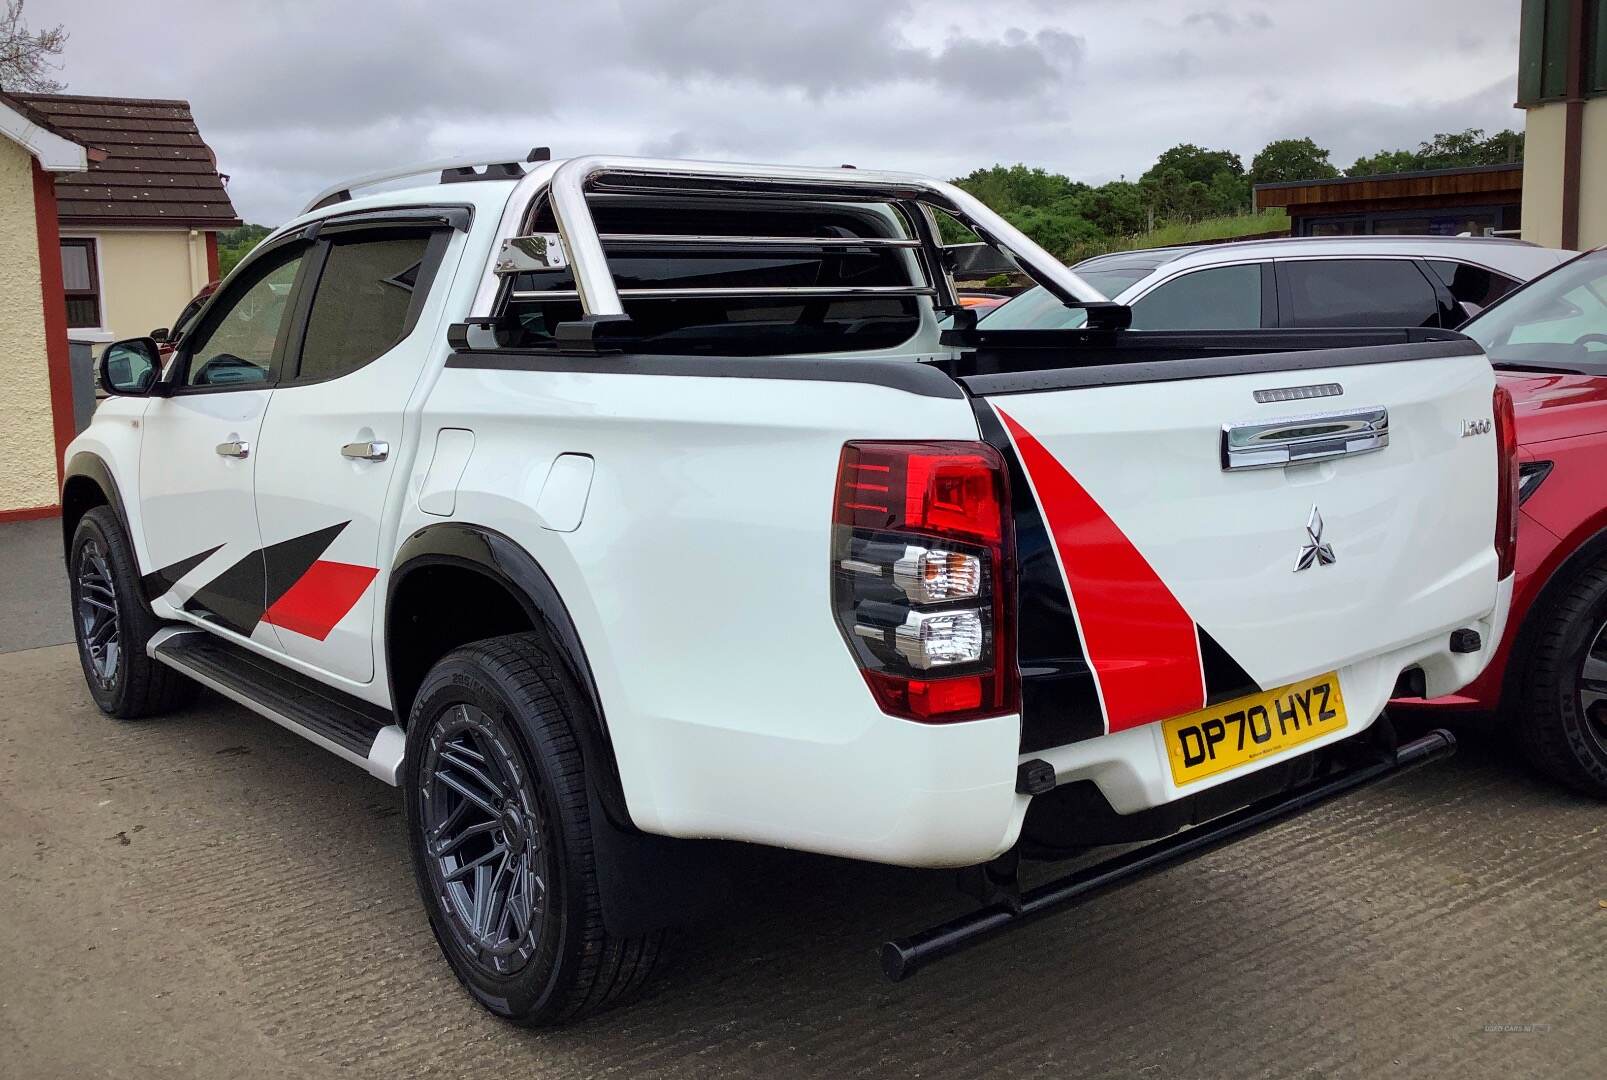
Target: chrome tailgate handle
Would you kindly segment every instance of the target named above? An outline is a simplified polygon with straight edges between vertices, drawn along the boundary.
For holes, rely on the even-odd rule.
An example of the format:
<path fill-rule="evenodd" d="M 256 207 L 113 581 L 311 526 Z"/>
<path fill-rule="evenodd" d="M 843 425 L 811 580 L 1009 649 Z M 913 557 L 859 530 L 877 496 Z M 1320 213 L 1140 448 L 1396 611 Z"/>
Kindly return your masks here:
<path fill-rule="evenodd" d="M 1389 441 L 1388 409 L 1384 407 L 1370 407 L 1354 410 L 1287 417 L 1272 421 L 1256 421 L 1224 425 L 1221 446 L 1222 467 L 1224 471 L 1278 467 L 1377 451 L 1387 446 Z"/>

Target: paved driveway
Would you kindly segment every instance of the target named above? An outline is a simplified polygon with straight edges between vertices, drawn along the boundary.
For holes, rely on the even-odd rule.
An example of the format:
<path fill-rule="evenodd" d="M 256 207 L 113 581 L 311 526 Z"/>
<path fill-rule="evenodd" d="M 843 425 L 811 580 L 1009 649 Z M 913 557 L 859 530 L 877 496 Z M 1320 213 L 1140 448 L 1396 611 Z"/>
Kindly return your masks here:
<path fill-rule="evenodd" d="M 280 729 L 210 694 L 181 716 L 124 725 L 101 717 L 88 702 L 71 646 L 0 654 L 0 1077 L 44 1077 L 762 1076 L 1499 1077 L 1607 1077 L 1607 808 L 1554 791 L 1513 766 L 1499 741 L 1475 740 L 1456 757 L 938 965 L 899 987 L 881 981 L 873 948 L 878 941 L 962 909 L 947 876 L 756 850 L 741 858 L 742 899 L 721 918 L 687 932 L 647 1002 L 554 1034 L 515 1031 L 474 1009 L 438 957 L 407 872 L 397 793 Z M 46 601 L 40 596 L 5 601 L 34 612 Z M 0 570 L 17 554 L 0 537 Z"/>

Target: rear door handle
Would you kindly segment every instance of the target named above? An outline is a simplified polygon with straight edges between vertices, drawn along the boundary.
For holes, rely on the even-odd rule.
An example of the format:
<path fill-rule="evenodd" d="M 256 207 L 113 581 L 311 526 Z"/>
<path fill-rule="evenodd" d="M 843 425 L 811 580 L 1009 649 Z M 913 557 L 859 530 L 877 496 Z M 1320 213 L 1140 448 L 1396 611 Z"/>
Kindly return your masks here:
<path fill-rule="evenodd" d="M 341 448 L 341 454 L 345 457 L 352 460 L 383 461 L 388 457 L 389 447 L 387 442 L 379 440 L 370 440 L 344 444 Z"/>
<path fill-rule="evenodd" d="M 216 445 L 215 452 L 221 456 L 243 459 L 249 456 L 250 450 L 249 442 L 241 440 L 227 440 Z"/>

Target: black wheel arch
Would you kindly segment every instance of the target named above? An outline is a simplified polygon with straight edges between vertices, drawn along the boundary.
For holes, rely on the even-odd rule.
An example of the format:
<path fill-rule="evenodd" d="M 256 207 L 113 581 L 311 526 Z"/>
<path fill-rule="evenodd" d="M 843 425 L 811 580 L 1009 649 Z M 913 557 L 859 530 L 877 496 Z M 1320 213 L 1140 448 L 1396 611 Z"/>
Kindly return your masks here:
<path fill-rule="evenodd" d="M 87 511 L 98 505 L 110 505 L 124 529 L 132 539 L 128 518 L 120 491 L 109 466 L 99 455 L 91 451 L 78 451 L 67 463 L 64 469 L 60 501 L 64 557 L 70 557 L 71 542 L 78 523 Z"/>
<path fill-rule="evenodd" d="M 1583 571 L 1607 560 L 1607 524 L 1597 523 L 1599 527 L 1562 560 L 1551 572 L 1525 611 L 1522 623 L 1518 628 L 1502 679 L 1499 713 L 1510 720 L 1522 693 L 1524 674 L 1533 651 L 1536 637 L 1541 631 L 1543 618 Z"/>
<path fill-rule="evenodd" d="M 387 669 L 394 709 L 404 721 L 424 672 L 407 663 L 403 646 L 405 631 L 397 625 L 397 597 L 406 590 L 411 576 L 434 567 L 450 567 L 478 574 L 515 601 L 532 627 L 545 633 L 572 682 L 591 708 L 582 714 L 584 730 L 576 732 L 588 774 L 609 820 L 620 828 L 633 829 L 600 696 L 579 632 L 552 580 L 533 556 L 509 537 L 491 528 L 458 521 L 428 525 L 409 536 L 398 549 L 387 589 L 385 625 Z"/>

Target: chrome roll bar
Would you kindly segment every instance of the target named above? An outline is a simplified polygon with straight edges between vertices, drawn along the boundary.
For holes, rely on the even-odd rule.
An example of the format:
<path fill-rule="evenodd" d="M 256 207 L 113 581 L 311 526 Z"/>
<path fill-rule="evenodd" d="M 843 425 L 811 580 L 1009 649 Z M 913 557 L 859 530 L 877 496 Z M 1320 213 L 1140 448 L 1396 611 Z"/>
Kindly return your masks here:
<path fill-rule="evenodd" d="M 947 211 L 998 250 L 1008 261 L 1070 306 L 1106 302 L 1105 296 L 980 201 L 953 184 L 912 173 L 606 156 L 587 156 L 536 166 L 514 184 L 472 310 L 475 318 L 491 318 L 503 280 L 497 268 L 502 243 L 526 234 L 540 195 L 547 195 L 584 315 L 621 317 L 626 313 L 604 251 L 605 237 L 599 235 L 587 199 L 588 191 L 672 194 L 727 194 L 751 197 L 799 197 L 824 200 L 908 202 L 920 204 L 927 219 L 917 224 L 923 250 L 936 244 L 927 209 Z M 946 279 L 938 250 L 923 251 L 929 275 Z"/>

